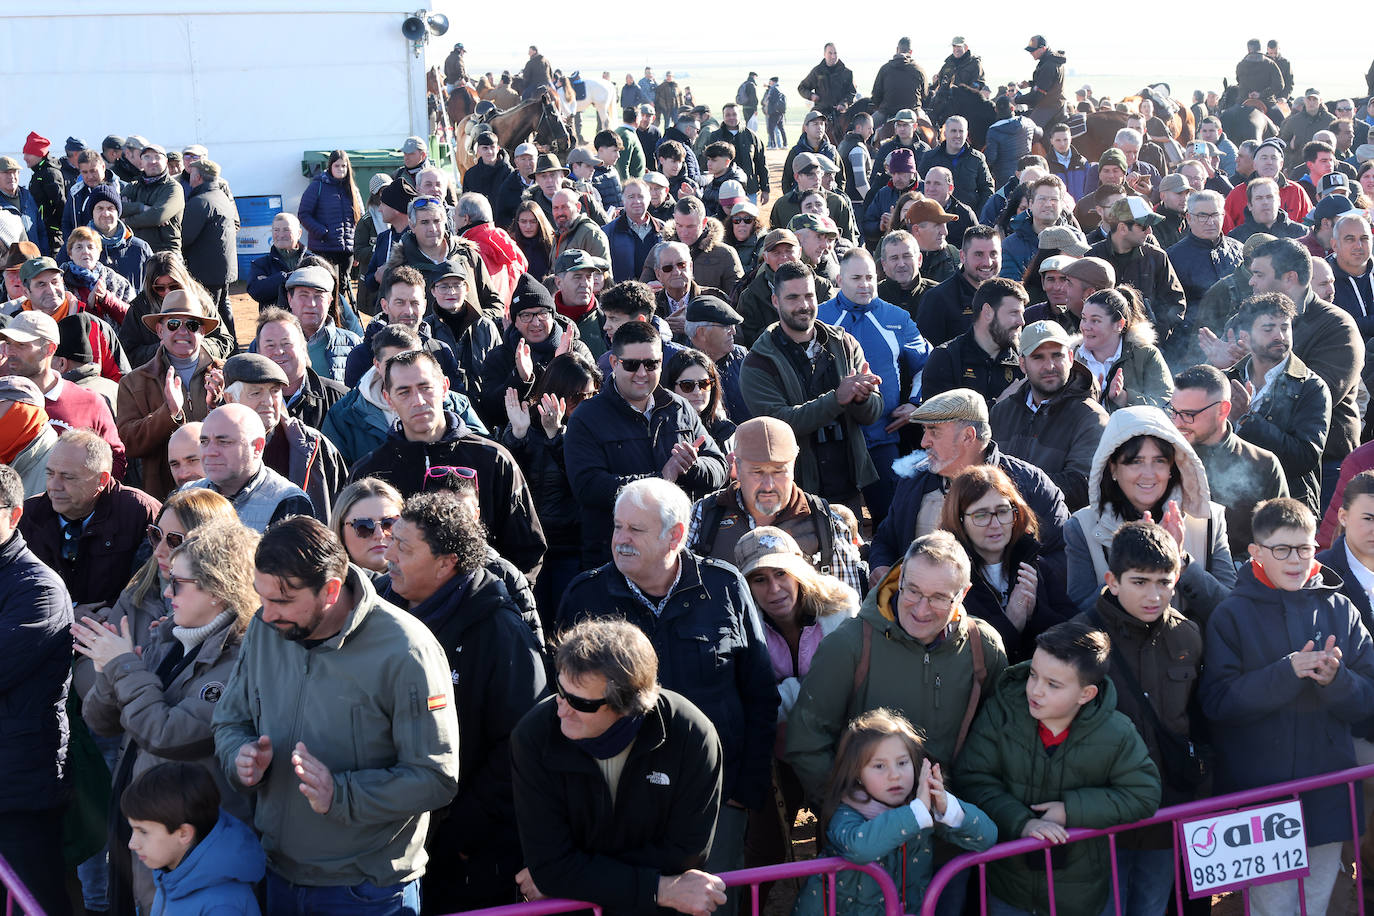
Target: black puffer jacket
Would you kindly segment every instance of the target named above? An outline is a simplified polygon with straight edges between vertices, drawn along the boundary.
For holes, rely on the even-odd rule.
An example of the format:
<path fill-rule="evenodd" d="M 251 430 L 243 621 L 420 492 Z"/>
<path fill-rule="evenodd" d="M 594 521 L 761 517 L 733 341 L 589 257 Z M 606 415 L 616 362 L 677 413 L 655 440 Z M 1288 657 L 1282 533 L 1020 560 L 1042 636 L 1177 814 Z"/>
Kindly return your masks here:
<path fill-rule="evenodd" d="M 0 741 L 0 771 L 8 775 L 0 785 L 0 812 L 43 810 L 60 805 L 67 792 L 65 778 L 68 726 L 65 708 L 70 678 L 72 651 L 69 631 L 73 621 L 72 604 L 62 580 L 29 550 L 23 536 L 16 531 L 0 548 L 0 578 L 6 583 L 0 601 L 0 648 L 7 662 L 0 669 L 0 722 L 4 722 L 5 740 Z"/>
<path fill-rule="evenodd" d="M 483 420 L 493 428 L 503 426 L 507 420 L 505 405 L 505 393 L 508 388 L 515 388 L 523 401 L 529 399 L 547 367 L 556 355 L 564 334 L 574 333 L 571 320 L 555 312 L 553 330 L 543 342 L 529 344 L 533 373 L 528 383 L 522 382 L 516 370 L 515 351 L 523 336 L 514 322 L 504 332 L 500 343 L 488 352 L 478 386 L 481 400 L 473 399 Z M 581 339 L 574 339 L 569 350 L 594 363 L 595 359 Z"/>

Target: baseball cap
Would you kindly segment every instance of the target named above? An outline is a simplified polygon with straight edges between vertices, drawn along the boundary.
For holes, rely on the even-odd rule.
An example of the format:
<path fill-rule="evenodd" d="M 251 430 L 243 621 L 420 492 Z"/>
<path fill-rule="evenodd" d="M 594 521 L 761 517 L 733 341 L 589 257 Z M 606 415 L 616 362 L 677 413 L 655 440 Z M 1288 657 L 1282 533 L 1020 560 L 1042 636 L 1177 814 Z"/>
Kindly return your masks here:
<path fill-rule="evenodd" d="M 555 263 L 554 274 L 562 274 L 579 270 L 600 270 L 598 260 L 584 250 L 570 247 L 560 254 Z"/>
<path fill-rule="evenodd" d="M 1322 199 L 1310 212 L 1305 222 L 1313 226 L 1319 226 L 1321 221 L 1325 219 L 1333 219 L 1356 208 L 1347 196 L 1340 194 L 1333 194 Z"/>
<path fill-rule="evenodd" d="M 1161 181 L 1158 189 L 1162 192 L 1182 193 L 1190 191 L 1191 187 L 1185 177 L 1178 173 L 1173 173 L 1164 177 Z"/>
<path fill-rule="evenodd" d="M 804 125 L 808 124 L 816 120 L 827 120 L 826 115 L 818 110 L 812 109 L 807 114 L 804 119 Z"/>
<path fill-rule="evenodd" d="M 939 203 L 928 198 L 921 198 L 914 201 L 908 210 L 906 219 L 909 224 L 913 225 L 924 222 L 947 223 L 958 219 L 957 215 L 947 213 Z"/>
<path fill-rule="evenodd" d="M 793 160 L 792 167 L 794 174 L 798 174 L 810 168 L 820 166 L 819 158 L 816 154 L 804 151 L 796 155 Z"/>
<path fill-rule="evenodd" d="M 782 228 L 771 230 L 764 238 L 762 245 L 762 250 L 766 252 L 771 250 L 781 244 L 790 244 L 794 246 L 800 247 L 799 241 L 794 233 L 790 229 Z"/>
<path fill-rule="evenodd" d="M 793 217 L 789 223 L 788 228 L 795 232 L 809 230 L 824 235 L 830 235 L 838 237 L 839 233 L 838 227 L 831 217 L 807 213 L 802 213 Z"/>
<path fill-rule="evenodd" d="M 1073 338 L 1058 322 L 1050 320 L 1040 320 L 1022 328 L 1019 340 L 1019 352 L 1022 357 L 1030 356 L 1038 347 L 1048 342 L 1053 342 L 1069 346 L 1073 345 Z"/>
<path fill-rule="evenodd" d="M 124 148 L 127 149 L 140 151 L 149 145 L 149 141 L 145 138 L 139 135 L 130 135 L 124 142 Z"/>
<path fill-rule="evenodd" d="M 208 150 L 204 145 L 198 144 L 194 144 L 184 147 L 182 151 L 183 155 L 196 156 L 202 158 L 208 158 L 209 155 Z"/>
<path fill-rule="evenodd" d="M 1163 217 L 1156 213 L 1144 198 L 1132 195 L 1123 198 L 1114 203 L 1109 213 L 1109 223 L 1133 222 L 1146 226 L 1153 226 L 1163 221 Z"/>
<path fill-rule="evenodd" d="M 462 257 L 451 257 L 431 275 L 432 284 L 436 284 L 445 279 L 456 278 L 466 281 L 470 278 L 468 262 Z"/>
<path fill-rule="evenodd" d="M 538 149 L 534 144 L 527 142 L 518 145 L 514 151 L 514 157 L 518 157 L 526 155 L 538 157 Z"/>
<path fill-rule="evenodd" d="M 567 156 L 567 165 L 570 167 L 576 164 L 581 164 L 595 166 L 599 164 L 599 160 L 594 157 L 590 152 L 580 147 L 570 150 Z"/>
<path fill-rule="evenodd" d="M 23 264 L 20 270 L 20 277 L 22 282 L 26 283 L 41 273 L 49 271 L 58 271 L 59 268 L 55 260 L 50 257 L 43 256 L 30 259 Z"/>
<path fill-rule="evenodd" d="M 722 201 L 726 201 L 744 199 L 746 196 L 743 185 L 739 181 L 732 179 L 728 179 L 719 186 L 718 199 Z"/>
<path fill-rule="evenodd" d="M 17 160 L 9 156 L 0 156 L 0 172 L 19 171 L 20 165 Z"/>
<path fill-rule="evenodd" d="M 723 325 L 738 325 L 743 323 L 743 317 L 726 302 L 722 299 L 713 295 L 702 295 L 691 300 L 685 309 L 685 320 L 691 322 L 706 322 Z"/>
<path fill-rule="evenodd" d="M 1314 88 L 1307 88 L 1304 94 L 1305 97 L 1320 97 L 1320 93 L 1318 89 Z"/>
<path fill-rule="evenodd" d="M 799 453 L 799 446 L 794 432 L 790 425 L 773 417 L 756 417 L 744 422 L 736 429 L 734 453 L 737 459 L 763 463 L 793 461 Z"/>
<path fill-rule="evenodd" d="M 1319 194 L 1325 194 L 1339 190 L 1348 190 L 1349 185 L 1347 176 L 1343 173 L 1338 171 L 1334 171 L 1321 178 L 1318 187 Z"/>
<path fill-rule="evenodd" d="M 964 37 L 965 36 L 957 35 L 951 39 L 951 46 L 964 46 L 968 43 Z"/>
<path fill-rule="evenodd" d="M 978 422 L 988 423 L 989 417 L 986 401 L 981 393 L 967 388 L 958 388 L 935 395 L 928 399 L 909 415 L 911 422 L 928 424 L 955 421 Z"/>
<path fill-rule="evenodd" d="M 733 205 L 729 212 L 729 216 L 733 217 L 742 213 L 758 219 L 759 211 L 757 207 L 746 199 L 738 202 Z"/>
<path fill-rule="evenodd" d="M 1033 51 L 1047 46 L 1046 39 L 1041 35 L 1032 35 L 1032 37 L 1029 44 L 1024 48 L 1028 52 L 1033 52 Z"/>
<path fill-rule="evenodd" d="M 122 136 L 112 134 L 105 137 L 102 143 L 102 151 L 113 150 L 120 150 L 124 148 L 125 140 Z"/>
<path fill-rule="evenodd" d="M 406 154 L 411 154 L 426 150 L 426 145 L 424 139 L 418 136 L 410 136 L 403 141 L 402 148 L 402 152 Z"/>
<path fill-rule="evenodd" d="M 6 327 L 0 330 L 0 336 L 21 343 L 30 343 L 38 339 L 57 344 L 60 338 L 57 322 L 49 315 L 36 309 L 20 312 L 14 316 Z"/>
<path fill-rule="evenodd" d="M 771 526 L 762 526 L 744 533 L 736 544 L 733 560 L 743 576 L 759 568 L 784 570 L 795 576 L 807 576 L 811 570 L 795 540 L 785 530 Z"/>
<path fill-rule="evenodd" d="M 165 148 L 161 145 L 152 143 L 148 143 L 142 147 L 142 151 L 146 153 L 147 151 L 151 150 L 165 157 L 167 153 Z"/>
<path fill-rule="evenodd" d="M 1079 259 L 1075 256 L 1061 253 L 1044 259 L 1041 263 L 1039 270 L 1042 274 L 1051 270 L 1063 272 L 1068 266 Z"/>
<path fill-rule="evenodd" d="M 914 110 L 907 108 L 897 111 L 892 120 L 895 122 L 908 122 L 913 123 L 917 120 Z"/>

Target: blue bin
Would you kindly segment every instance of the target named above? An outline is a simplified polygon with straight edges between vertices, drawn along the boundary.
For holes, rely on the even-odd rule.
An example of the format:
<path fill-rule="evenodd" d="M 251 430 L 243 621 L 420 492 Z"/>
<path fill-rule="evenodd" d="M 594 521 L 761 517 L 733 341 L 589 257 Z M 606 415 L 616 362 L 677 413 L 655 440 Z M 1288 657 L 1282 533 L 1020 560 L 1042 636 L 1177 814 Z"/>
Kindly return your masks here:
<path fill-rule="evenodd" d="M 251 262 L 267 253 L 271 246 L 271 226 L 275 216 L 282 212 L 282 195 L 236 197 L 236 201 L 241 223 L 237 236 L 237 255 L 240 280 L 246 281 Z"/>

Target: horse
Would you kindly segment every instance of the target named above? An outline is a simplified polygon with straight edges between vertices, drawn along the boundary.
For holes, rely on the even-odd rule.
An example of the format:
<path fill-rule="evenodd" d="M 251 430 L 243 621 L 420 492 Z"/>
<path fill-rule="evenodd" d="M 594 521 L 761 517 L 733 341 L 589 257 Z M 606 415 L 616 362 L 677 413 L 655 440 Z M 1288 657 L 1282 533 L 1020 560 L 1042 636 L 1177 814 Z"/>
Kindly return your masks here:
<path fill-rule="evenodd" d="M 1122 99 L 1127 102 L 1149 99 L 1155 108 L 1154 115 L 1164 123 L 1170 136 L 1181 144 L 1186 145 L 1194 139 L 1195 133 L 1194 119 L 1189 107 L 1171 95 L 1171 90 L 1167 83 L 1159 83 L 1142 89 L 1136 96 L 1127 96 Z M 1173 109 L 1173 114 L 1168 114 L 1169 107 Z M 1168 103 L 1161 106 L 1161 102 Z"/>
<path fill-rule="evenodd" d="M 578 138 L 582 138 L 581 123 L 581 113 L 589 108 L 593 108 L 597 121 L 597 131 L 609 130 L 613 128 L 616 122 L 612 120 L 612 108 L 617 98 L 615 85 L 602 79 L 581 77 L 584 87 L 584 97 L 578 100 L 570 84 L 568 88 L 571 97 L 566 100 L 570 109 L 568 116 L 573 120 Z"/>
<path fill-rule="evenodd" d="M 871 99 L 864 97 L 860 97 L 843 111 L 837 111 L 834 117 L 827 120 L 827 134 L 836 147 L 852 127 L 853 120 L 859 113 L 873 114 Z M 896 136 L 892 120 L 881 123 L 875 122 L 875 130 L 872 140 L 874 147 Z M 915 136 L 933 147 L 937 135 L 934 129 L 926 122 L 920 121 L 915 124 Z"/>
<path fill-rule="evenodd" d="M 1238 86 L 1225 84 L 1220 100 L 1218 114 L 1226 137 L 1238 146 L 1248 140 L 1261 141 L 1278 135 L 1278 127 L 1270 117 L 1262 101 L 1249 99 L 1238 102 L 1239 91 Z"/>
<path fill-rule="evenodd" d="M 967 143 L 980 150 L 985 147 L 988 128 L 997 121 L 995 106 L 991 101 L 984 99 L 979 91 L 964 85 L 954 85 L 945 90 L 940 91 L 929 100 L 929 109 L 935 125 L 942 125 L 949 117 L 957 115 L 964 117 L 968 123 Z"/>
<path fill-rule="evenodd" d="M 571 147 L 571 136 L 546 92 L 535 98 L 489 116 L 482 125 L 497 135 L 499 145 L 513 157 L 515 148 L 526 141 L 533 134 L 537 145 L 549 148 L 560 157 L 564 157 Z M 469 150 L 468 133 L 473 123 L 471 116 L 458 125 L 455 157 L 460 171 L 465 172 L 475 161 Z"/>
<path fill-rule="evenodd" d="M 470 83 L 465 82 L 448 89 L 443 80 L 439 67 L 430 67 L 426 79 L 428 97 L 442 104 L 447 113 L 449 123 L 455 125 L 465 118 L 474 113 L 479 100 L 477 92 Z"/>

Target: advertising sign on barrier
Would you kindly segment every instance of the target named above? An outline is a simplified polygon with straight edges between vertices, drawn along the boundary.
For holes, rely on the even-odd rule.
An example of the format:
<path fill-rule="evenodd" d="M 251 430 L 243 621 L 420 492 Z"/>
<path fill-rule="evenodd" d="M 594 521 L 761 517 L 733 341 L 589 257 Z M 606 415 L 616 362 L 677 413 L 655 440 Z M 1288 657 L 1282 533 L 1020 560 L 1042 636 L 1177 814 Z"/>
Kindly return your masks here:
<path fill-rule="evenodd" d="M 1180 843 L 1185 852 L 1190 897 L 1200 897 L 1252 885 L 1295 879 L 1308 875 L 1308 865 L 1302 809 L 1299 801 L 1293 800 L 1180 823 Z"/>

